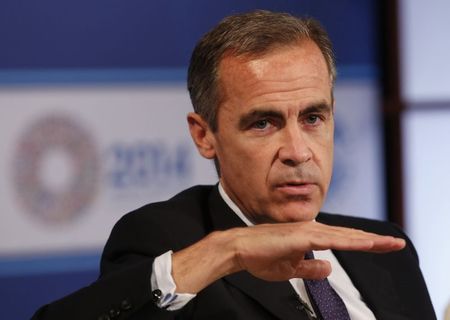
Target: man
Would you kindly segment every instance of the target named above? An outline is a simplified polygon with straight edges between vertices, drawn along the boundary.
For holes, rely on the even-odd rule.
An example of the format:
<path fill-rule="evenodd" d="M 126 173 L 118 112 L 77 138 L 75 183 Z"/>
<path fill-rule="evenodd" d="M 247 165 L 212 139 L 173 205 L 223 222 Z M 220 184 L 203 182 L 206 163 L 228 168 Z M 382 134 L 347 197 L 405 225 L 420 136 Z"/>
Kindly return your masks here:
<path fill-rule="evenodd" d="M 315 317 L 329 319 L 436 319 L 418 264 L 417 256 L 411 243 L 401 231 L 387 223 L 319 213 L 331 179 L 333 150 L 334 111 L 333 88 L 336 73 L 330 41 L 322 28 L 313 20 L 295 18 L 286 14 L 257 11 L 226 18 L 198 43 L 192 55 L 188 78 L 188 85 L 195 112 L 189 113 L 187 118 L 191 135 L 201 155 L 215 161 L 219 175 L 219 185 L 193 187 L 165 202 L 150 204 L 123 217 L 114 228 L 103 253 L 100 280 L 70 296 L 42 308 L 35 314 L 35 319 L 309 319 Z M 314 285 L 321 283 L 334 300 L 324 307 L 320 295 L 315 292 Z"/>

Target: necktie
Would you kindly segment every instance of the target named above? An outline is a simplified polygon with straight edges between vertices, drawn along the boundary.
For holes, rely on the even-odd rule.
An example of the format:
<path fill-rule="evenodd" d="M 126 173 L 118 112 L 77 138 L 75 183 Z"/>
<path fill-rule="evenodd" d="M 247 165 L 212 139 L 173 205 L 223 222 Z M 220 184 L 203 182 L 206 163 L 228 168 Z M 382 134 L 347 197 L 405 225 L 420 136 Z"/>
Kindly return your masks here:
<path fill-rule="evenodd" d="M 304 280 L 305 286 L 314 306 L 314 308 L 321 318 L 325 320 L 350 320 L 350 317 L 343 301 L 331 286 L 326 278 L 322 280 Z M 315 259 L 312 251 L 305 253 L 305 259 Z"/>

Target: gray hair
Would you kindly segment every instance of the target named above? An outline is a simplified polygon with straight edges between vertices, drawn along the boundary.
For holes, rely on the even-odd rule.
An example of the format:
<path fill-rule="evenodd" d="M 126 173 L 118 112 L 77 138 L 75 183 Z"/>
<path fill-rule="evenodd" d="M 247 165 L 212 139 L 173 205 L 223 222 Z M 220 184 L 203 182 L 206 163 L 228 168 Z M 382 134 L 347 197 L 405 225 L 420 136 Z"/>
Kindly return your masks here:
<path fill-rule="evenodd" d="M 262 10 L 257 10 L 252 12 L 233 15 L 225 18 L 214 28 L 203 36 L 197 44 L 192 54 L 188 71 L 188 89 L 194 109 L 208 124 L 212 130 L 216 131 L 218 126 L 217 119 L 218 107 L 222 97 L 219 89 L 218 76 L 219 64 L 225 53 L 237 56 L 245 55 L 256 56 L 261 56 L 267 53 L 272 49 L 292 44 L 305 39 L 313 40 L 320 49 L 325 59 L 329 73 L 332 85 L 336 77 L 336 71 L 334 55 L 331 42 L 327 33 L 318 21 L 312 18 L 298 18 L 286 13 L 279 13 Z"/>

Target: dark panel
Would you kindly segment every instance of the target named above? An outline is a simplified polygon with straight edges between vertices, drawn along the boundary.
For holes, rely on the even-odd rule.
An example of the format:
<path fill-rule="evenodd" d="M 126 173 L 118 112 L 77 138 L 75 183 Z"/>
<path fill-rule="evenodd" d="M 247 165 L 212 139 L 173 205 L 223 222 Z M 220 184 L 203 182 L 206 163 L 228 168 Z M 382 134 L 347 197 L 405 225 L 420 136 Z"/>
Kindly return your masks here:
<path fill-rule="evenodd" d="M 403 227 L 404 198 L 403 191 L 403 161 L 401 127 L 401 114 L 403 109 L 403 105 L 400 96 L 399 60 L 398 17 L 398 2 L 395 0 L 383 0 L 381 6 L 381 26 L 380 37 L 382 62 L 381 71 L 381 85 L 383 102 L 382 107 L 383 129 L 385 152 L 385 164 L 386 182 L 385 186 L 386 194 L 386 205 L 387 219 Z"/>
<path fill-rule="evenodd" d="M 97 270 L 85 271 L 63 273 L 19 276 L 11 277 L 0 277 L 0 309 L 2 310 L 1 319 L 16 320 L 29 319 L 32 315 L 40 306 L 64 296 L 82 287 L 87 285 L 96 279 L 98 274 Z"/>
<path fill-rule="evenodd" d="M 220 20 L 225 15 L 236 12 L 248 11 L 257 8 L 291 12 L 295 14 L 305 14 L 316 17 L 324 23 L 335 43 L 338 61 L 342 65 L 353 64 L 372 65 L 376 64 L 375 36 L 376 24 L 374 14 L 378 2 L 371 0 L 342 0 L 338 2 L 323 0 L 283 1 L 279 0 L 241 1 L 237 0 L 223 1 L 193 0 L 189 1 L 141 0 L 128 1 L 118 0 L 82 0 L 74 1 L 44 0 L 40 1 L 22 0 L 7 0 L 0 3 L 0 68 L 106 68 L 177 67 L 186 66 L 192 49 L 199 36 Z"/>

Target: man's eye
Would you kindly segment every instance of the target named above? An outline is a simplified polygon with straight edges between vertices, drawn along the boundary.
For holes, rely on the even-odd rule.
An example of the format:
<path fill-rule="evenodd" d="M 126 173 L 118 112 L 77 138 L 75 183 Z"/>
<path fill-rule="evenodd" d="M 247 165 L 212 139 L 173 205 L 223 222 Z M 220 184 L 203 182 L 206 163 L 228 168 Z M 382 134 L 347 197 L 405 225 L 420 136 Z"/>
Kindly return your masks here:
<path fill-rule="evenodd" d="M 306 118 L 306 122 L 309 124 L 316 124 L 320 119 L 321 118 L 317 115 L 310 115 Z"/>
<path fill-rule="evenodd" d="M 263 129 L 267 128 L 268 124 L 269 126 L 269 121 L 266 119 L 261 119 L 263 120 L 259 120 L 254 123 L 253 127 L 257 129 Z"/>

